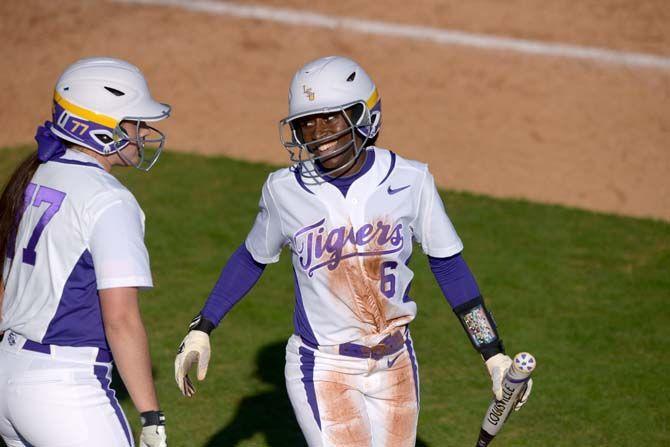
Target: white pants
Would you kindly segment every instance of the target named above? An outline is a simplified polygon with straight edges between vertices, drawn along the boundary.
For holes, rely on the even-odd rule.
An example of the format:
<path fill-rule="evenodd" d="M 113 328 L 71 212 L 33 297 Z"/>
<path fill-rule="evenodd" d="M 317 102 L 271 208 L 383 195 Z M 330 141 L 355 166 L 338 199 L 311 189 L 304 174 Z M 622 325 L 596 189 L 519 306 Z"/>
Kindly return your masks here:
<path fill-rule="evenodd" d="M 415 445 L 419 406 L 418 401 L 419 386 L 418 379 L 418 368 L 411 341 L 408 334 L 402 350 L 377 360 L 358 358 L 323 352 L 306 346 L 298 335 L 293 335 L 287 343 L 285 375 L 288 394 L 301 429 L 310 447 L 410 447 Z"/>
<path fill-rule="evenodd" d="M 112 363 L 95 363 L 97 348 L 76 348 L 51 346 L 51 353 L 32 352 L 23 348 L 26 339 L 8 330 L 0 344 L 0 434 L 8 447 L 133 447 L 132 435 L 126 419 L 110 387 Z"/>

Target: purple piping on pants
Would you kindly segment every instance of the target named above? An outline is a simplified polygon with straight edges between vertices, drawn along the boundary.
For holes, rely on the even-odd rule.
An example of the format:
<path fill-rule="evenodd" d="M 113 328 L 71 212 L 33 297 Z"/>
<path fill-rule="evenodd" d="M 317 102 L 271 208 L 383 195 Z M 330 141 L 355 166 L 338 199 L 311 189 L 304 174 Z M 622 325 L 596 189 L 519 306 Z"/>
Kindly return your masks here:
<path fill-rule="evenodd" d="M 313 374 L 315 363 L 314 353 L 308 349 L 301 347 L 299 348 L 301 368 L 300 369 L 303 376 L 302 381 L 304 383 L 307 399 L 308 402 L 312 410 L 314 417 L 319 429 L 321 429 L 320 416 L 316 396 L 313 377 Z"/>
<path fill-rule="evenodd" d="M 411 338 L 408 331 L 406 338 L 405 344 L 407 348 L 412 366 L 414 379 L 416 396 L 417 400 L 417 406 L 419 406 L 420 402 L 419 386 L 418 373 L 418 368 L 416 359 Z"/>
<path fill-rule="evenodd" d="M 24 443 L 26 447 L 35 447 L 27 441 L 22 435 L 22 434 L 17 431 L 16 433 L 21 442 L 23 442 L 23 445 Z"/>
<path fill-rule="evenodd" d="M 110 388 L 111 379 L 108 377 L 109 369 L 108 367 L 99 365 L 94 365 L 94 373 L 101 384 L 103 389 L 106 393 L 112 407 L 113 408 L 125 434 L 129 446 L 134 447 L 134 445 L 128 424 L 124 415 L 115 396 L 115 391 Z"/>

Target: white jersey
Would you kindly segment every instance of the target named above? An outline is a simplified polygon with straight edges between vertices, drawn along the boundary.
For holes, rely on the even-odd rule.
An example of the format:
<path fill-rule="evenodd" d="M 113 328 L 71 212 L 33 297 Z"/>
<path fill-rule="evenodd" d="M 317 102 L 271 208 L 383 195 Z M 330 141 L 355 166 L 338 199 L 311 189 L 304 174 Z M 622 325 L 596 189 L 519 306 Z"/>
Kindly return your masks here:
<path fill-rule="evenodd" d="M 355 341 L 368 341 L 410 322 L 416 315 L 416 303 L 408 296 L 413 273 L 408 266 L 414 240 L 421 244 L 424 252 L 432 257 L 449 257 L 462 251 L 463 245 L 446 213 L 427 165 L 402 158 L 387 150 L 373 147 L 368 149 L 366 162 L 345 195 L 334 183 L 307 184 L 295 168 L 285 168 L 270 174 L 263 187 L 259 214 L 244 244 L 256 261 L 265 264 L 277 262 L 283 246 L 288 245 L 292 253 L 296 299 L 294 317 L 295 332 L 310 344 L 329 346 Z"/>
<path fill-rule="evenodd" d="M 64 156 L 39 166 L 26 191 L 25 209 L 18 230 L 15 244 L 11 244 L 3 275 L 5 287 L 0 331 L 9 329 L 35 342 L 65 346 L 87 346 L 108 349 L 103 326 L 98 290 L 119 287 L 152 287 L 148 254 L 143 241 L 144 231 L 144 215 L 133 195 L 90 156 L 69 149 Z"/>

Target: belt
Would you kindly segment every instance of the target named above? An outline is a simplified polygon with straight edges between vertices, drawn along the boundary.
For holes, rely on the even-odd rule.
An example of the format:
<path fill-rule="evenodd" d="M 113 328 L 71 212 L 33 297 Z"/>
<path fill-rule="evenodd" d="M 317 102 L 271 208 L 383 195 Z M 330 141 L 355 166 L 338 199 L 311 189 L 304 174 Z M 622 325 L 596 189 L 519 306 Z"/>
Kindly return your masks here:
<path fill-rule="evenodd" d="M 33 340 L 23 339 L 25 340 L 21 348 L 23 350 L 45 354 L 51 355 L 55 350 L 62 349 L 71 349 L 71 347 L 63 347 L 56 345 L 44 344 L 32 341 Z M 111 352 L 97 348 L 97 354 L 95 360 L 98 363 L 110 363 L 113 359 Z M 11 331 L 7 331 L 0 340 L 7 338 L 7 343 L 11 346 L 15 345 L 19 340 L 19 337 L 24 338 Z"/>
<path fill-rule="evenodd" d="M 341 355 L 358 358 L 379 360 L 386 356 L 393 354 L 399 351 L 403 348 L 405 340 L 402 331 L 399 330 L 379 341 L 381 342 L 373 346 L 368 346 L 351 343 L 347 343 L 341 344 L 336 347 L 337 352 Z M 307 341 L 303 337 L 302 341 L 308 346 L 318 350 L 319 346 Z"/>

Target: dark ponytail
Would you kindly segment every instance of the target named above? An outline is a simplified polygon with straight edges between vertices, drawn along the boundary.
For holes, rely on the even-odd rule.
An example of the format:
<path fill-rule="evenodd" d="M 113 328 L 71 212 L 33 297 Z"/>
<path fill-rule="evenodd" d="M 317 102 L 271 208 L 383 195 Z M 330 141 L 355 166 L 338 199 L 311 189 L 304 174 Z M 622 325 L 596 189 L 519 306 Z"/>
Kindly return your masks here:
<path fill-rule="evenodd" d="M 19 223 L 22 215 L 25 199 L 25 191 L 40 163 L 37 152 L 34 152 L 25 158 L 15 170 L 8 181 L 3 190 L 0 199 L 0 275 L 4 270 L 4 265 L 8 255 L 13 252 Z"/>
<path fill-rule="evenodd" d="M 38 144 L 37 151 L 29 155 L 15 170 L 5 186 L 0 199 L 0 275 L 4 270 L 4 265 L 8 256 L 13 256 L 18 228 L 25 207 L 25 192 L 28 185 L 40 164 L 61 157 L 66 151 L 65 142 L 51 132 L 52 123 L 48 121 L 37 128 L 35 139 Z M 4 286 L 0 278 L 0 286 Z"/>

